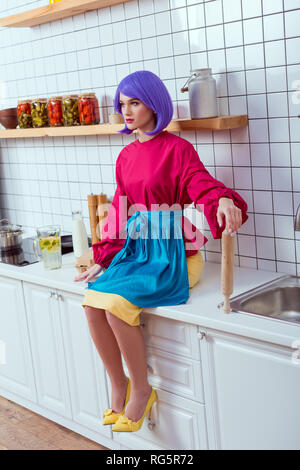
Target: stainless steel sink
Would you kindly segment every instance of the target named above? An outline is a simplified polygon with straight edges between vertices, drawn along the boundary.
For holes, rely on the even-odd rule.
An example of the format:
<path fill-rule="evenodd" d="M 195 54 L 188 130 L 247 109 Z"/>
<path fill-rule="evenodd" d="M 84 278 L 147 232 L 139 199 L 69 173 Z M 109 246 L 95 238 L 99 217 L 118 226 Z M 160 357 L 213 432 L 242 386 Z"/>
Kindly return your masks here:
<path fill-rule="evenodd" d="M 230 307 L 233 312 L 267 317 L 281 321 L 295 323 L 300 326 L 300 276 L 286 275 L 250 290 L 230 299 Z M 223 302 L 218 305 L 219 308 L 223 308 Z"/>

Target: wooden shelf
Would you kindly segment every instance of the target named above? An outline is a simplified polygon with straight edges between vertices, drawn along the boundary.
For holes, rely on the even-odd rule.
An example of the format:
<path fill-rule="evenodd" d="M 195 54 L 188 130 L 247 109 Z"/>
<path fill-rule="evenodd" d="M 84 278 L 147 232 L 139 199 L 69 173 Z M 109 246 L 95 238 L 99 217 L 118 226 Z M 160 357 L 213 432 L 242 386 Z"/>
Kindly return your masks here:
<path fill-rule="evenodd" d="M 23 138 L 46 137 L 76 136 L 87 135 L 111 135 L 115 134 L 124 127 L 124 124 L 100 124 L 96 125 L 67 127 L 49 127 L 41 128 L 0 130 L 0 138 Z M 239 115 L 237 116 L 221 116 L 214 118 L 192 120 L 188 119 L 181 119 L 173 120 L 165 129 L 171 132 L 177 132 L 185 130 L 199 130 L 203 129 L 218 130 L 232 129 L 242 127 L 248 124 L 248 115 Z"/>
<path fill-rule="evenodd" d="M 5 27 L 31 27 L 68 17 L 77 15 L 85 12 L 123 3 L 129 2 L 131 0 L 63 0 L 57 3 L 38 8 L 3 18 L 0 18 L 0 26 Z"/>

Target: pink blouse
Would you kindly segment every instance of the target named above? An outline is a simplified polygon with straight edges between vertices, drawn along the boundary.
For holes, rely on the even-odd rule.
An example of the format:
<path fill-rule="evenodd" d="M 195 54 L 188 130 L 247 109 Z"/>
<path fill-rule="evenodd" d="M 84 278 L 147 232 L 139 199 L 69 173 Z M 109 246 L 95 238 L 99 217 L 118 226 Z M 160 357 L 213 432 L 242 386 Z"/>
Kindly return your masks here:
<path fill-rule="evenodd" d="M 226 224 L 224 216 L 222 227 L 218 224 L 216 216 L 219 198 L 224 197 L 232 199 L 234 203 L 242 212 L 242 224 L 248 219 L 247 210 L 247 204 L 239 194 L 211 176 L 202 163 L 192 144 L 188 141 L 165 130 L 148 141 L 141 143 L 138 139 L 128 145 L 120 152 L 116 164 L 116 177 L 117 187 L 107 219 L 102 231 L 102 240 L 92 245 L 95 263 L 107 268 L 116 254 L 122 249 L 126 238 L 126 223 L 136 210 L 166 210 L 171 208 L 178 209 L 183 209 L 194 202 L 195 207 L 199 204 L 206 218 L 214 238 L 220 238 Z M 208 240 L 186 217 L 182 217 L 183 238 L 187 257 L 196 253 Z"/>

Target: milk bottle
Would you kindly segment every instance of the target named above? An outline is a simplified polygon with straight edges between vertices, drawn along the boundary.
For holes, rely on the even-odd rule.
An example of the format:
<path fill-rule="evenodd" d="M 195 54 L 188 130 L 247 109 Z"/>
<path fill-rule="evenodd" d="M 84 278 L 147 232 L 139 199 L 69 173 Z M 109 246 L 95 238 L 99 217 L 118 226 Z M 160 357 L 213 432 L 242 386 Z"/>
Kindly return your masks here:
<path fill-rule="evenodd" d="M 75 257 L 78 258 L 89 251 L 88 238 L 85 226 L 83 220 L 81 210 L 72 211 L 72 235 L 73 249 Z"/>

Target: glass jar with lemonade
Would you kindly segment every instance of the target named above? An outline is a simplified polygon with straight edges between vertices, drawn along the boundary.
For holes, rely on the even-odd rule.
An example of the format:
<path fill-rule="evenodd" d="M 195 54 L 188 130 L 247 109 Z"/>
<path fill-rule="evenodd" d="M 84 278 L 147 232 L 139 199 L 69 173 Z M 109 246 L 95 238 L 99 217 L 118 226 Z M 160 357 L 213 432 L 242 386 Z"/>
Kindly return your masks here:
<path fill-rule="evenodd" d="M 49 226 L 38 227 L 36 230 L 37 232 L 37 240 L 33 240 L 33 246 L 36 256 L 43 260 L 44 265 L 45 269 L 54 269 L 61 268 L 62 264 L 61 241 L 61 227 L 49 225 Z M 36 244 L 38 240 L 38 242 L 41 255 L 38 252 Z"/>

